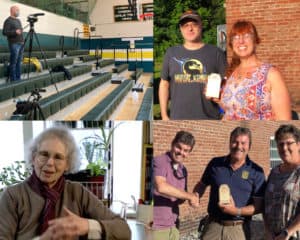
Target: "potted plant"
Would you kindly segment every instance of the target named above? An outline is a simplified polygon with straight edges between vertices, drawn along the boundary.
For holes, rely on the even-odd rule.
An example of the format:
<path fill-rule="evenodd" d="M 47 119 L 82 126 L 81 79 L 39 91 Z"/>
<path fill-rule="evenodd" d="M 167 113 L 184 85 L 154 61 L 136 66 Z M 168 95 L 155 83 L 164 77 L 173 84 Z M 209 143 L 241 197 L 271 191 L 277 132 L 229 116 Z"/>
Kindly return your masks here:
<path fill-rule="evenodd" d="M 80 151 L 83 156 L 88 162 L 86 169 L 79 172 L 75 174 L 70 174 L 66 177 L 69 179 L 75 181 L 85 182 L 87 187 L 94 193 L 99 196 L 100 194 L 102 197 L 102 192 L 105 179 L 106 171 L 107 171 L 109 158 L 111 142 L 114 130 L 118 125 L 112 128 L 107 128 L 102 125 L 99 129 L 100 131 L 82 139 L 80 143 Z M 101 192 L 99 195 L 99 184 L 101 187 Z"/>
<path fill-rule="evenodd" d="M 87 165 L 87 169 L 91 171 L 89 173 L 91 177 L 100 176 L 104 176 L 106 172 L 107 167 L 107 163 L 105 163 L 100 157 L 97 161 L 93 162 L 91 162 Z"/>
<path fill-rule="evenodd" d="M 83 154 L 87 160 L 88 164 L 86 168 L 89 170 L 90 174 L 91 177 L 103 175 L 105 175 L 108 164 L 108 156 L 110 148 L 112 136 L 114 131 L 115 127 L 107 130 L 104 126 L 100 126 L 100 133 L 98 134 L 96 133 L 90 136 L 83 138 L 81 142 L 81 146 L 80 149 Z"/>

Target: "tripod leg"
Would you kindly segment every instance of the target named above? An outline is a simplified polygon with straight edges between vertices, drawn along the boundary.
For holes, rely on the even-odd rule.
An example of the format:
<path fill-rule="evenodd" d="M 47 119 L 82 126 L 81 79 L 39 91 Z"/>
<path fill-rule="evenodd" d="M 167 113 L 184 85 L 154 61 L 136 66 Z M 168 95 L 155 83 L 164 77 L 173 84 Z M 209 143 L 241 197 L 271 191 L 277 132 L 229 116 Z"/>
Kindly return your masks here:
<path fill-rule="evenodd" d="M 37 108 L 39 113 L 39 120 L 42 119 L 40 120 L 45 120 L 45 117 L 41 108 L 39 104 L 40 103 L 36 103 Z"/>
<path fill-rule="evenodd" d="M 28 32 L 24 40 L 24 43 L 21 49 L 20 48 L 20 53 L 25 51 L 25 47 L 28 40 L 30 36 L 30 32 Z M 28 66 L 27 68 L 27 73 L 28 71 Z"/>
<path fill-rule="evenodd" d="M 32 108 L 33 108 L 31 112 L 31 119 L 29 120 L 45 120 L 45 118 L 41 108 L 38 102 L 33 102 L 32 104 Z"/>
<path fill-rule="evenodd" d="M 26 114 L 25 116 L 25 120 L 34 120 L 35 118 L 34 106 L 32 102 L 32 106 L 31 104 L 32 108 L 31 111 Z"/>
<path fill-rule="evenodd" d="M 30 114 L 30 118 L 31 116 L 30 120 L 40 120 L 39 117 L 39 111 L 38 106 L 40 105 L 36 102 L 32 102 L 32 110 Z"/>
<path fill-rule="evenodd" d="M 47 63 L 46 57 L 43 51 L 42 51 L 40 43 L 36 33 L 34 31 L 33 34 L 35 37 L 37 44 L 39 48 L 39 50 L 43 58 L 46 70 L 47 68 L 50 74 L 50 78 L 53 85 L 54 85 L 57 92 L 58 94 L 59 92 L 59 91 L 56 84 L 53 79 L 52 73 L 49 68 L 48 65 L 48 61 Z"/>
<path fill-rule="evenodd" d="M 29 62 L 27 68 L 27 79 L 29 79 L 29 75 L 31 66 L 31 59 L 32 53 L 33 37 L 33 29 L 30 29 L 29 33 L 28 33 L 30 37 L 29 42 L 29 55 L 28 53 Z"/>

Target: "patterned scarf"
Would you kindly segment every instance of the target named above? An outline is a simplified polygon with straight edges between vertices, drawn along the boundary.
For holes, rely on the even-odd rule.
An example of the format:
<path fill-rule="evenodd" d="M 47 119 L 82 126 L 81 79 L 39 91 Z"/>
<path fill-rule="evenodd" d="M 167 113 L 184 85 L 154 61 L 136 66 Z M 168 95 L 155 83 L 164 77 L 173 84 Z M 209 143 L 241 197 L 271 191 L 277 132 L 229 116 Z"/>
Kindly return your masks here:
<path fill-rule="evenodd" d="M 34 170 L 33 171 L 32 175 L 28 178 L 28 183 L 32 190 L 45 199 L 45 204 L 42 213 L 40 217 L 40 223 L 41 223 L 38 230 L 39 234 L 41 234 L 47 230 L 48 226 L 48 221 L 55 218 L 55 206 L 63 191 L 64 190 L 65 180 L 64 176 L 61 176 L 58 180 L 56 184 L 51 188 L 50 188 L 39 179 L 36 174 Z"/>

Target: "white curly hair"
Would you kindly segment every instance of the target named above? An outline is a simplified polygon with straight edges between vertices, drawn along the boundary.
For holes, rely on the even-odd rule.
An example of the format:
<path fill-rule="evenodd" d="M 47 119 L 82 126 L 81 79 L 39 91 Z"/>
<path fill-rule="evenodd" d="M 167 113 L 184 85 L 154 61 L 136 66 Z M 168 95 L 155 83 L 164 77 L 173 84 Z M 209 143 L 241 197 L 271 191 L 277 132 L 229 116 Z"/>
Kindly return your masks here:
<path fill-rule="evenodd" d="M 69 170 L 65 172 L 68 173 L 73 173 L 78 171 L 80 166 L 80 157 L 79 159 L 80 154 L 75 140 L 73 136 L 68 128 L 64 126 L 53 126 L 55 127 L 48 128 L 41 132 L 37 137 L 33 139 L 27 147 L 26 152 L 26 159 L 25 159 L 27 167 L 32 168 L 32 163 L 34 156 L 38 151 L 42 142 L 46 139 L 51 138 L 58 138 L 65 146 L 67 152 L 66 154 L 66 158 L 68 162 L 69 168 Z"/>

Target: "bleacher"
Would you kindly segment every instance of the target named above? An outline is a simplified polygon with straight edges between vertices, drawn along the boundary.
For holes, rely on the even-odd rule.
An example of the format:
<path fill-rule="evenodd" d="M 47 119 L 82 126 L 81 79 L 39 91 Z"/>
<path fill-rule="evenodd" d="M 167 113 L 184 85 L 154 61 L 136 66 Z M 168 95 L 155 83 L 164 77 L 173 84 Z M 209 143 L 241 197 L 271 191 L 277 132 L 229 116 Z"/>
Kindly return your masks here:
<path fill-rule="evenodd" d="M 112 70 L 113 73 L 120 73 L 126 70 L 127 68 L 128 70 L 128 64 L 120 64 L 122 65 L 115 66 Z"/>
<path fill-rule="evenodd" d="M 1 52 L 0 55 L 0 63 L 4 63 L 9 61 L 10 55 L 10 53 L 8 52 Z M 43 52 L 45 57 L 46 57 L 46 59 L 52 58 L 56 58 L 56 51 L 47 51 Z M 40 52 L 34 51 L 31 53 L 31 57 L 35 57 L 39 59 L 43 59 L 43 54 Z M 25 52 L 23 56 L 26 57 L 28 57 L 28 54 Z"/>
<path fill-rule="evenodd" d="M 142 75 L 143 71 L 143 69 L 139 68 L 137 68 L 136 71 L 133 72 L 130 76 L 131 79 L 136 80 Z"/>
<path fill-rule="evenodd" d="M 54 114 L 59 111 L 66 107 L 68 105 L 72 103 L 76 100 L 88 93 L 95 88 L 99 86 L 110 79 L 111 77 L 111 73 L 105 73 L 105 74 L 93 77 L 83 82 L 78 84 L 58 93 L 51 96 L 47 98 L 42 99 L 40 103 L 42 111 L 43 111 L 45 118 L 49 117 L 50 115 Z"/>
<path fill-rule="evenodd" d="M 64 73 L 60 72 L 60 73 L 45 74 L 30 78 L 31 79 L 8 83 L 7 83 L 0 85 L 0 101 L 3 101 L 14 97 L 14 98 L 26 93 L 28 93 L 37 88 L 43 88 L 55 83 L 65 80 L 65 78 Z M 84 66 L 80 67 L 74 67 L 70 69 L 69 70 L 72 75 L 73 76 L 77 76 L 84 73 L 91 71 L 92 66 Z"/>
<path fill-rule="evenodd" d="M 132 81 L 130 80 L 125 80 L 113 91 L 103 100 L 98 104 L 80 120 L 100 120 L 102 121 L 108 119 L 109 117 L 115 109 L 122 99 L 130 90 L 132 86 Z"/>
<path fill-rule="evenodd" d="M 74 59 L 70 57 L 65 57 L 67 58 L 60 58 L 56 59 L 56 58 L 46 60 L 49 68 L 53 68 L 55 66 L 60 65 L 64 65 L 64 66 L 73 64 Z M 8 73 L 8 65 L 2 65 L 0 63 L 0 78 L 7 77 Z M 22 64 L 22 73 L 27 73 L 28 71 L 28 64 Z M 34 72 L 37 70 L 35 65 L 32 63 L 31 62 L 29 72 Z M 43 70 L 44 69 L 46 68 L 46 64 L 42 59 L 40 62 L 42 66 Z"/>
<path fill-rule="evenodd" d="M 8 66 L 0 63 L 0 119 L 27 120 L 32 120 L 31 113 L 16 115 L 12 114 L 15 109 L 15 104 L 14 99 L 18 98 L 26 100 L 32 91 L 36 89 L 47 88 L 47 94 L 43 94 L 42 98 L 39 102 L 40 108 L 45 118 L 46 119 L 55 114 L 66 111 L 72 104 L 82 105 L 86 104 L 81 100 L 92 94 L 101 94 L 102 90 L 96 91 L 96 89 L 108 88 L 112 85 L 116 86 L 111 90 L 109 90 L 107 95 L 78 119 L 87 120 L 105 120 L 110 119 L 110 117 L 130 92 L 134 86 L 144 87 L 143 83 L 135 85 L 130 76 L 133 72 L 128 72 L 128 64 L 123 64 L 116 66 L 113 59 L 101 59 L 101 57 L 91 56 L 87 50 L 69 50 L 64 53 L 63 59 L 58 51 L 46 51 L 48 69 L 46 68 L 44 58 L 40 59 L 43 71 L 38 73 L 34 64 L 30 64 L 29 78 L 27 78 L 28 72 L 28 64 L 22 64 L 22 80 L 15 82 L 7 82 Z M 146 104 L 146 99 L 150 98 L 148 93 L 143 104 L 143 109 L 149 109 L 147 113 L 140 113 L 139 116 L 132 116 L 129 120 L 137 119 L 150 120 L 148 112 L 152 107 Z M 52 68 L 59 65 L 64 67 L 69 71 L 73 78 L 71 81 L 67 80 L 64 72 L 50 72 Z M 116 84 L 111 83 L 112 75 L 116 76 L 124 80 Z M 100 73 L 92 76 L 95 66 L 96 61 L 100 69 Z M 1 53 L 2 59 L 9 59 L 9 53 Z M 9 109 L 5 118 L 2 109 Z M 43 116 L 37 115 L 35 120 L 41 120 Z M 41 58 L 41 54 L 36 53 L 32 55 Z M 54 83 L 58 87 L 59 93 L 54 88 Z M 25 58 L 28 54 L 24 53 Z M 144 112 L 148 110 L 140 110 Z M 62 118 L 57 119 L 62 120 Z"/>
<path fill-rule="evenodd" d="M 152 120 L 153 112 L 152 114 L 153 98 L 153 87 L 151 87 L 147 89 L 145 94 L 143 100 L 136 118 L 136 120 Z"/>

